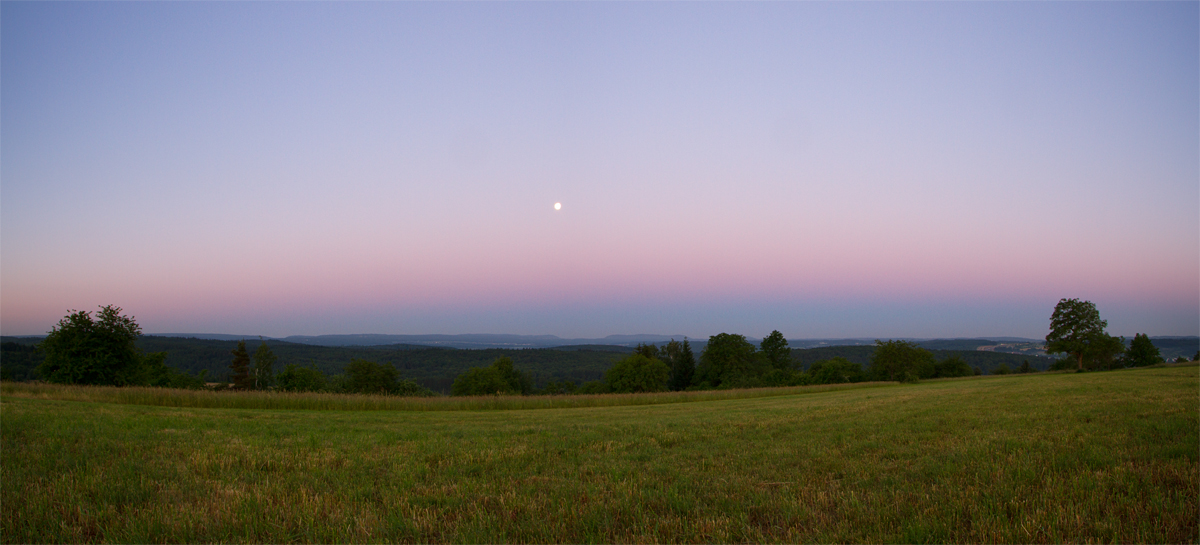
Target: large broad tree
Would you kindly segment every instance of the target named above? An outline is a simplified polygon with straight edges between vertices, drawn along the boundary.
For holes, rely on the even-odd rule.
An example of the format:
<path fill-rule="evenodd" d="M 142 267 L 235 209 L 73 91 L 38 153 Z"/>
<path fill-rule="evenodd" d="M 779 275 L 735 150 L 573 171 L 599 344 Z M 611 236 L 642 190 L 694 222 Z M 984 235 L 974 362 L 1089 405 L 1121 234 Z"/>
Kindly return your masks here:
<path fill-rule="evenodd" d="M 1077 357 L 1078 369 L 1082 372 L 1084 356 L 1094 344 L 1109 345 L 1108 336 L 1105 332 L 1107 321 L 1101 319 L 1098 310 L 1092 302 L 1075 299 L 1061 299 L 1056 306 L 1051 318 L 1050 332 L 1046 337 L 1046 353 L 1066 353 Z"/>
<path fill-rule="evenodd" d="M 792 358 L 788 342 L 779 331 L 775 330 L 761 341 L 760 346 L 761 351 L 774 368 L 782 370 L 791 370 L 794 366 L 794 362 Z"/>
<path fill-rule="evenodd" d="M 86 311 L 72 311 L 58 323 L 37 347 L 45 356 L 37 371 L 46 381 L 58 383 L 103 385 L 131 385 L 149 383 L 148 367 L 165 368 L 163 364 L 164 354 L 145 355 L 135 344 L 142 330 L 133 317 L 121 315 L 122 308 L 109 305 L 100 307 L 95 316 Z"/>
<path fill-rule="evenodd" d="M 766 373 L 770 368 L 766 360 L 756 351 L 755 346 L 742 335 L 722 333 L 710 337 L 708 342 L 700 358 L 693 381 L 700 387 L 737 387 L 752 383 Z"/>

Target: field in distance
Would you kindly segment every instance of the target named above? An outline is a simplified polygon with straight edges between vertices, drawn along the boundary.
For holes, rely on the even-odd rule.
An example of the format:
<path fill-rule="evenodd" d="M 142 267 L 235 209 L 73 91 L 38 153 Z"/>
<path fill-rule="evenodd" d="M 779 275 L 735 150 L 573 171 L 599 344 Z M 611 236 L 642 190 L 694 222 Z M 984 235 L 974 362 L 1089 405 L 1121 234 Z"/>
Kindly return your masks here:
<path fill-rule="evenodd" d="M 1196 542 L 1200 507 L 1200 369 L 1195 364 L 1108 372 L 1019 375 L 929 381 L 918 384 L 863 384 L 824 390 L 797 388 L 768 396 L 624 406 L 529 410 L 301 410 L 176 407 L 86 401 L 79 387 L 5 383 L 0 404 L 2 459 L 0 541 L 6 542 L 782 542 Z M 252 394 L 223 393 L 225 401 Z"/>

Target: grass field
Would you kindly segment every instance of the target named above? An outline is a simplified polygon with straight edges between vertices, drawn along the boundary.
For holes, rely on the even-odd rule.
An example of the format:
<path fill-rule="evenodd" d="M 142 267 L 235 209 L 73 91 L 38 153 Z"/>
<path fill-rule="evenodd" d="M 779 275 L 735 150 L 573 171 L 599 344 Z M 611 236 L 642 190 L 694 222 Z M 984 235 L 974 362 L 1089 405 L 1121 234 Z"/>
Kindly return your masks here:
<path fill-rule="evenodd" d="M 1200 540 L 1200 367 L 1186 366 L 1097 373 L 1018 375 L 838 389 L 777 391 L 767 397 L 687 398 L 669 403 L 486 411 L 469 405 L 407 410 L 334 401 L 311 406 L 343 410 L 211 408 L 198 402 L 149 401 L 171 393 L 145 393 L 123 400 L 108 390 L 5 384 L 0 394 L 0 539 L 4 542 L 838 542 L 1195 542 Z M 258 405 L 227 396 L 218 403 Z"/>

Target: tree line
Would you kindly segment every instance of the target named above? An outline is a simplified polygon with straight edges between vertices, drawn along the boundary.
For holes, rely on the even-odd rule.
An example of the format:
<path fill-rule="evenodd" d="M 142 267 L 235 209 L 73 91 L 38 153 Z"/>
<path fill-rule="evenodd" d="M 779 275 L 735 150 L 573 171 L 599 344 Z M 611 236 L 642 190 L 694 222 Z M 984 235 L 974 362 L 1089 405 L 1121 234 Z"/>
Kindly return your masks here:
<path fill-rule="evenodd" d="M 474 361 L 497 354 L 489 366 L 472 367 L 455 377 L 449 387 L 451 395 L 618 393 L 791 386 L 870 381 L 911 382 L 931 378 L 958 377 L 983 373 L 954 352 L 938 360 L 931 351 L 910 341 L 876 340 L 873 347 L 837 347 L 792 351 L 780 331 L 773 331 L 756 347 L 742 335 L 723 333 L 710 337 L 697 358 L 687 338 L 662 345 L 640 344 L 624 357 L 610 352 L 600 355 L 612 364 L 594 380 L 552 379 L 537 387 L 529 371 L 518 370 L 507 350 L 458 351 L 437 349 L 403 351 L 407 353 L 468 353 Z M 142 331 L 132 317 L 122 316 L 120 308 L 109 305 L 95 313 L 70 311 L 35 348 L 4 342 L 6 380 L 14 359 L 28 364 L 41 357 L 34 374 L 50 382 L 85 384 L 134 385 L 245 390 L 314 391 L 400 395 L 436 395 L 431 390 L 400 376 L 401 370 L 391 363 L 378 363 L 365 357 L 354 357 L 335 374 L 327 374 L 315 365 L 288 365 L 276 374 L 277 355 L 264 340 L 251 356 L 243 339 L 227 356 L 229 374 L 212 385 L 206 368 L 195 375 L 167 366 L 165 351 L 147 352 L 136 345 Z M 1107 325 L 1091 302 L 1063 298 L 1055 308 L 1046 340 L 1047 352 L 1067 354 L 1051 367 L 1057 369 L 1095 370 L 1148 365 L 1164 362 L 1157 348 L 1145 333 L 1136 334 L 1126 350 L 1124 339 L 1106 334 Z M 863 348 L 871 351 L 866 367 L 838 354 L 803 366 L 796 353 L 861 353 Z M 994 374 L 1037 372 L 1027 359 L 1019 366 L 1000 365 L 989 370 Z M 523 353 L 572 355 L 568 351 L 530 350 Z M 386 353 L 367 350 L 364 355 Z"/>
<path fill-rule="evenodd" d="M 818 361 L 803 370 L 780 331 L 773 331 L 756 347 L 742 335 L 726 333 L 711 336 L 697 359 L 688 340 L 670 342 L 663 346 L 639 344 L 632 353 L 614 363 L 602 379 L 581 384 L 551 382 L 539 390 L 533 390 L 521 372 L 513 369 L 511 360 L 500 358 L 489 368 L 476 368 L 459 376 L 454 384 L 453 395 L 587 394 L 652 392 L 790 386 L 860 382 L 877 380 L 908 382 L 932 378 L 969 376 L 980 373 L 956 355 L 938 362 L 931 351 L 907 341 L 876 341 L 876 350 L 867 369 L 840 356 Z M 1020 371 L 1033 372 L 1027 364 Z"/>

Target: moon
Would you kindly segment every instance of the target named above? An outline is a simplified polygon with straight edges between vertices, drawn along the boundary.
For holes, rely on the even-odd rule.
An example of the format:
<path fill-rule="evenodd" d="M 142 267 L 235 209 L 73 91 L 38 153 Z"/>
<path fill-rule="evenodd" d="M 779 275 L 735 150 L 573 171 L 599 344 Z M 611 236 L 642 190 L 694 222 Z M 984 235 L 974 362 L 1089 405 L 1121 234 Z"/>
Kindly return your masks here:
<path fill-rule="evenodd" d="M 554 209 L 557 210 L 561 210 L 562 205 L 558 202 L 557 201 L 554 205 Z"/>

